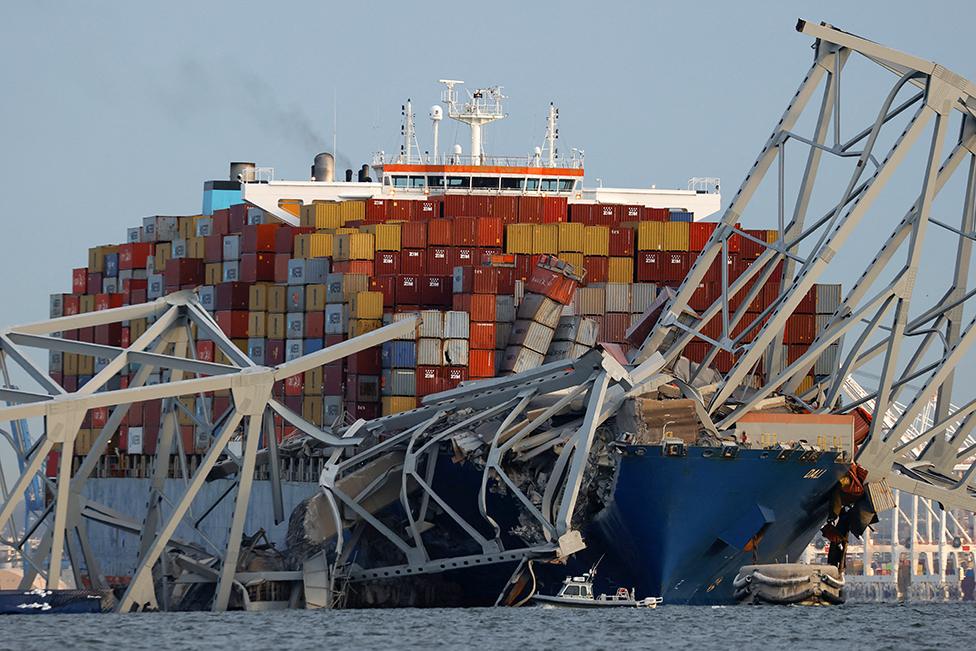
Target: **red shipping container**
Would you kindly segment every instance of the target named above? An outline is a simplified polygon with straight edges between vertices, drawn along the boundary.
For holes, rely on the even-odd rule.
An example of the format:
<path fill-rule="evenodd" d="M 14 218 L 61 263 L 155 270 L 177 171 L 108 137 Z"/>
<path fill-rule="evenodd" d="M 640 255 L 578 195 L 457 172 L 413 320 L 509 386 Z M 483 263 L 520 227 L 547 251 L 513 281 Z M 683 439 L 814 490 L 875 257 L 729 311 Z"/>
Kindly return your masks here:
<path fill-rule="evenodd" d="M 689 225 L 689 250 L 693 252 L 701 252 L 716 229 L 718 223 L 712 222 L 691 222 Z"/>
<path fill-rule="evenodd" d="M 224 310 L 215 312 L 215 317 L 218 325 L 223 332 L 230 338 L 246 338 L 248 335 L 248 312 L 240 310 Z"/>
<path fill-rule="evenodd" d="M 697 287 L 689 301 L 689 306 L 693 309 L 700 312 L 711 306 L 717 299 L 720 294 L 720 283 L 704 282 Z"/>
<path fill-rule="evenodd" d="M 569 221 L 576 223 L 581 223 L 585 225 L 593 225 L 592 217 L 592 213 L 594 206 L 593 204 L 570 204 L 568 208 Z"/>
<path fill-rule="evenodd" d="M 427 223 L 423 221 L 415 221 L 401 223 L 401 247 L 406 248 L 425 249 L 427 246 Z M 424 201 L 416 203 L 421 204 L 433 203 Z"/>
<path fill-rule="evenodd" d="M 215 344 L 213 341 L 199 340 L 196 343 L 196 356 L 199 361 L 212 362 L 215 360 Z"/>
<path fill-rule="evenodd" d="M 214 289 L 214 310 L 218 311 L 235 310 L 249 310 L 249 285 L 242 282 L 227 282 L 216 285 Z"/>
<path fill-rule="evenodd" d="M 809 314 L 793 314 L 787 320 L 783 341 L 788 344 L 811 344 L 816 335 L 816 319 L 815 315 Z"/>
<path fill-rule="evenodd" d="M 816 299 L 817 295 L 817 291 L 816 286 L 813 286 L 800 301 L 794 310 L 794 314 L 815 314 L 817 305 Z"/>
<path fill-rule="evenodd" d="M 625 257 L 634 255 L 634 230 L 629 227 L 612 227 L 609 232 L 609 255 L 616 257 Z"/>
<path fill-rule="evenodd" d="M 346 402 L 345 405 L 346 412 L 354 419 L 372 420 L 379 417 L 381 412 L 380 407 L 380 403 L 360 402 Z"/>
<path fill-rule="evenodd" d="M 561 274 L 542 267 L 536 267 L 526 284 L 525 291 L 542 294 L 564 305 L 571 303 L 576 287 L 576 281 Z"/>
<path fill-rule="evenodd" d="M 682 281 L 688 273 L 690 266 L 688 254 L 681 252 L 664 252 L 661 257 L 661 276 L 663 280 L 678 282 Z"/>
<path fill-rule="evenodd" d="M 382 292 L 384 298 L 383 303 L 384 307 L 392 307 L 396 304 L 395 299 L 395 291 L 397 280 L 397 276 L 378 276 L 370 279 L 370 290 Z"/>
<path fill-rule="evenodd" d="M 439 366 L 418 366 L 416 370 L 416 395 L 418 398 L 435 393 L 441 392 L 442 380 Z"/>
<path fill-rule="evenodd" d="M 244 226 L 241 239 L 241 253 L 277 252 L 275 244 L 278 228 L 278 224 L 254 224 Z M 289 246 L 285 252 L 290 252 Z"/>
<path fill-rule="evenodd" d="M 758 258 L 766 249 L 764 245 L 747 238 L 738 236 L 741 241 L 741 253 L 743 258 L 752 260 Z M 754 238 L 762 242 L 766 242 L 766 230 L 762 229 L 745 229 L 744 232 Z"/>
<path fill-rule="evenodd" d="M 375 270 L 373 260 L 351 260 L 347 261 L 337 261 L 332 264 L 332 273 L 355 273 L 369 276 L 373 276 Z"/>
<path fill-rule="evenodd" d="M 223 262 L 223 235 L 211 235 L 204 237 L 204 259 L 205 263 L 219 263 Z"/>
<path fill-rule="evenodd" d="M 451 256 L 451 249 L 448 247 L 437 246 L 426 249 L 426 270 L 432 275 L 450 275 L 453 270 Z"/>
<path fill-rule="evenodd" d="M 240 265 L 240 278 L 242 282 L 252 284 L 256 282 L 276 282 L 275 277 L 276 255 L 268 253 L 242 254 Z"/>
<path fill-rule="evenodd" d="M 469 312 L 471 321 L 494 322 L 496 313 L 496 302 L 494 294 L 472 294 L 470 300 L 470 305 Z"/>
<path fill-rule="evenodd" d="M 87 268 L 80 268 L 72 270 L 72 293 L 79 294 L 85 294 L 87 290 Z"/>
<path fill-rule="evenodd" d="M 288 265 L 290 260 L 290 254 L 274 254 L 274 282 L 282 284 L 287 284 L 289 277 Z M 370 271 L 372 268 L 372 261 L 358 261 L 369 265 Z"/>
<path fill-rule="evenodd" d="M 645 207 L 643 220 L 646 221 L 663 221 L 661 222 L 669 221 L 670 217 L 670 210 L 667 208 L 655 208 Z"/>
<path fill-rule="evenodd" d="M 95 310 L 100 311 L 123 306 L 124 295 L 120 293 L 99 293 L 95 295 Z"/>
<path fill-rule="evenodd" d="M 487 349 L 473 349 L 469 351 L 469 377 L 474 378 L 487 378 L 494 377 L 495 373 L 495 361 L 496 351 Z"/>
<path fill-rule="evenodd" d="M 451 268 L 459 266 L 474 266 L 475 262 L 475 251 L 473 248 L 465 247 L 452 247 L 451 252 Z"/>
<path fill-rule="evenodd" d="M 505 225 L 517 222 L 518 208 L 518 196 L 497 195 L 491 198 L 493 204 L 491 215 L 500 219 Z"/>
<path fill-rule="evenodd" d="M 606 313 L 603 318 L 603 322 L 601 327 L 599 340 L 604 342 L 619 343 L 626 343 L 626 332 L 630 325 L 630 314 L 622 313 Z"/>
<path fill-rule="evenodd" d="M 438 199 L 428 199 L 414 202 L 414 219 L 417 221 L 427 221 L 440 217 L 442 201 Z M 409 245 L 421 248 L 426 245 Z"/>
<path fill-rule="evenodd" d="M 762 292 L 762 308 L 765 309 L 770 306 L 779 298 L 780 292 L 780 283 L 768 282 L 764 286 Z"/>
<path fill-rule="evenodd" d="M 420 293 L 421 304 L 427 307 L 444 308 L 450 307 L 452 303 L 452 278 L 449 276 L 424 276 L 421 282 L 421 295 Z"/>
<path fill-rule="evenodd" d="M 385 221 L 387 213 L 387 204 L 386 200 L 380 199 L 369 199 L 366 203 L 365 213 L 366 221 L 375 223 Z"/>
<path fill-rule="evenodd" d="M 636 276 L 637 282 L 658 282 L 662 280 L 660 269 L 660 259 L 663 253 L 642 251 L 637 253 Z"/>
<path fill-rule="evenodd" d="M 516 279 L 526 281 L 531 274 L 532 269 L 535 267 L 534 256 L 522 254 L 518 254 L 515 258 L 515 275 Z"/>
<path fill-rule="evenodd" d="M 130 328 L 128 327 L 122 327 L 121 343 L 121 347 L 126 348 L 130 346 L 132 342 L 131 343 Z M 127 386 L 127 376 L 122 376 L 121 379 L 126 381 Z M 120 388 L 126 388 L 125 386 Z"/>
<path fill-rule="evenodd" d="M 142 269 L 146 267 L 147 260 L 153 253 L 153 245 L 150 243 L 127 243 L 119 246 L 119 255 L 118 268 L 121 270 L 127 270 Z"/>
<path fill-rule="evenodd" d="M 398 305 L 410 304 L 411 305 L 419 305 L 421 301 L 420 290 L 420 277 L 415 275 L 399 275 L 397 279 L 395 290 L 395 303 Z"/>
<path fill-rule="evenodd" d="M 426 252 L 421 249 L 403 249 L 400 253 L 400 268 L 402 273 L 409 275 L 424 275 L 426 271 Z"/>
<path fill-rule="evenodd" d="M 214 210 L 211 216 L 212 220 L 211 234 L 224 236 L 230 233 L 230 213 L 229 209 Z"/>
<path fill-rule="evenodd" d="M 200 285 L 204 283 L 204 264 L 202 259 L 188 258 L 182 259 L 174 259 L 167 262 L 164 276 L 167 288 L 173 288 Z"/>
<path fill-rule="evenodd" d="M 344 362 L 343 361 L 327 364 L 323 366 L 323 395 L 332 396 L 339 396 L 343 394 L 344 390 L 344 382 L 346 375 Z"/>
<path fill-rule="evenodd" d="M 317 339 L 324 337 L 324 312 L 320 311 L 306 313 L 304 327 L 304 337 Z"/>
<path fill-rule="evenodd" d="M 591 214 L 591 221 L 592 225 L 617 226 L 621 221 L 621 216 L 623 213 L 624 206 L 615 204 L 598 204 L 593 207 Z"/>
<path fill-rule="evenodd" d="M 520 196 L 519 201 L 518 222 L 523 223 L 543 223 L 543 198 L 539 196 Z"/>
<path fill-rule="evenodd" d="M 738 254 L 730 253 L 726 259 L 727 278 L 730 285 L 740 275 Z M 718 255 L 706 271 L 705 278 L 706 281 L 720 283 L 722 279 L 721 264 L 720 266 L 721 255 Z"/>
<path fill-rule="evenodd" d="M 503 245 L 504 233 L 504 223 L 499 217 L 487 217 L 483 216 L 476 219 L 476 245 L 483 247 L 500 247 Z"/>
<path fill-rule="evenodd" d="M 453 222 L 452 229 L 452 244 L 457 247 L 474 246 L 477 244 L 477 219 L 473 217 L 456 217 Z"/>
<path fill-rule="evenodd" d="M 584 265 L 585 275 L 583 284 L 604 283 L 608 281 L 609 261 L 608 257 L 598 256 L 586 256 L 584 259 Z"/>
<path fill-rule="evenodd" d="M 543 197 L 542 216 L 542 223 L 548 223 L 565 222 L 568 218 L 568 198 L 561 196 L 549 196 Z"/>
<path fill-rule="evenodd" d="M 453 241 L 453 225 L 452 220 L 448 219 L 437 218 L 432 220 L 428 223 L 427 236 L 427 243 L 430 246 L 443 245 L 452 245 Z"/>
<path fill-rule="evenodd" d="M 450 366 L 440 368 L 441 376 L 441 390 L 446 391 L 456 388 L 460 383 L 468 379 L 468 371 L 467 367 Z"/>
<path fill-rule="evenodd" d="M 374 375 L 379 375 L 382 369 L 381 352 L 381 348 L 376 346 L 345 357 L 347 364 L 347 370 L 349 374 Z"/>
<path fill-rule="evenodd" d="M 400 273 L 400 252 L 376 251 L 374 258 L 374 270 L 376 276 L 391 276 Z"/>
<path fill-rule="evenodd" d="M 300 373 L 284 379 L 284 390 L 286 396 L 300 396 L 304 395 L 304 375 Z"/>
<path fill-rule="evenodd" d="M 246 224 L 247 212 L 247 204 L 241 203 L 239 204 L 234 204 L 229 207 L 229 217 L 228 221 L 230 232 L 235 233 L 240 233 Z"/>
<path fill-rule="evenodd" d="M 494 350 L 496 345 L 496 328 L 494 322 L 471 322 L 469 328 L 470 328 L 469 341 L 471 349 L 481 349 Z"/>
<path fill-rule="evenodd" d="M 446 218 L 462 217 L 466 215 L 465 210 L 465 195 L 449 194 L 444 196 L 443 201 L 443 216 Z"/>
<path fill-rule="evenodd" d="M 398 200 L 387 200 L 386 213 L 386 220 L 396 220 L 409 221 L 412 217 L 414 210 L 415 201 L 405 200 Z"/>
<path fill-rule="evenodd" d="M 644 220 L 644 215 L 646 210 L 644 206 L 638 205 L 622 205 L 620 213 L 620 222 L 636 222 Z"/>
<path fill-rule="evenodd" d="M 86 286 L 92 291 L 88 292 L 93 294 L 99 292 L 103 286 L 103 274 L 99 272 L 89 272 L 87 275 Z"/>

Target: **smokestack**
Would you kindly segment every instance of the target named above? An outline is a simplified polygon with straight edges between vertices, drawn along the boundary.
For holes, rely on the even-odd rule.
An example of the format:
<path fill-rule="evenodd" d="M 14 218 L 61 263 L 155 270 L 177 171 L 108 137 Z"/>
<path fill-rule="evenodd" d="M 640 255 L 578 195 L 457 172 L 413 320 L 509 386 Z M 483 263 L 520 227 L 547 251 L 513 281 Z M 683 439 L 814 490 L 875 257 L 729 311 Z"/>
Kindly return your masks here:
<path fill-rule="evenodd" d="M 323 152 L 315 156 L 314 163 L 311 169 L 312 180 L 322 182 L 333 182 L 334 178 L 334 158 L 332 154 Z"/>
<path fill-rule="evenodd" d="M 358 174 L 358 182 L 371 182 L 371 178 L 369 176 L 369 167 L 367 164 L 363 164 Z"/>
<path fill-rule="evenodd" d="M 255 181 L 255 174 L 256 164 L 252 162 L 230 162 L 229 180 L 242 183 Z"/>
<path fill-rule="evenodd" d="M 345 171 L 345 178 L 346 182 L 352 182 L 353 178 L 353 170 L 349 168 L 348 167 Z"/>

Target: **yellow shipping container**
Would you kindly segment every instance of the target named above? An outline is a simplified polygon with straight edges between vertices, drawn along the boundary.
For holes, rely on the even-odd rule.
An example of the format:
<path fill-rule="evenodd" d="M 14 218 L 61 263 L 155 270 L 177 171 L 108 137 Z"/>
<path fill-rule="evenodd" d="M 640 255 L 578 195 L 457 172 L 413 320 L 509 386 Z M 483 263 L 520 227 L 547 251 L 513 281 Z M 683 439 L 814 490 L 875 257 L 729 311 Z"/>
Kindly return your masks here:
<path fill-rule="evenodd" d="M 416 408 L 417 404 L 415 397 L 392 396 L 385 396 L 381 398 L 383 416 L 407 411 Z"/>
<path fill-rule="evenodd" d="M 560 252 L 557 257 L 561 260 L 571 265 L 576 273 L 582 273 L 584 268 L 584 256 L 582 253 L 574 252 Z"/>
<path fill-rule="evenodd" d="M 63 359 L 63 373 L 66 375 L 77 375 L 78 361 L 78 354 L 65 352 Z"/>
<path fill-rule="evenodd" d="M 147 320 L 144 319 L 129 320 L 130 336 L 130 340 L 134 341 L 144 334 L 148 326 Z"/>
<path fill-rule="evenodd" d="M 356 260 L 373 260 L 375 252 L 374 241 L 374 236 L 370 233 L 357 233 L 349 234 L 349 251 L 350 249 L 349 259 Z"/>
<path fill-rule="evenodd" d="M 308 235 L 308 247 L 307 258 L 313 258 L 331 257 L 333 250 L 333 235 L 328 233 L 314 233 Z"/>
<path fill-rule="evenodd" d="M 257 283 L 249 286 L 249 309 L 252 311 L 267 311 L 268 301 L 268 285 L 263 283 Z"/>
<path fill-rule="evenodd" d="M 349 319 L 349 337 L 352 338 L 379 329 L 382 325 L 382 319 Z"/>
<path fill-rule="evenodd" d="M 323 367 L 319 366 L 304 373 L 304 392 L 306 396 L 321 396 L 323 385 Z"/>
<path fill-rule="evenodd" d="M 79 296 L 79 311 L 82 313 L 89 313 L 95 311 L 95 296 L 91 294 Z"/>
<path fill-rule="evenodd" d="M 368 291 L 370 277 L 364 274 L 344 273 L 342 276 L 342 285 L 343 297 L 345 302 L 351 302 L 356 293 Z"/>
<path fill-rule="evenodd" d="M 608 268 L 608 282 L 617 283 L 632 283 L 634 276 L 634 260 L 630 257 L 610 257 Z"/>
<path fill-rule="evenodd" d="M 357 221 L 365 219 L 365 201 L 358 200 L 352 201 L 344 201 L 339 204 L 341 220 L 343 225 L 351 221 Z"/>
<path fill-rule="evenodd" d="M 689 251 L 689 246 L 690 227 L 688 222 L 663 222 L 663 250 L 668 251 Z"/>
<path fill-rule="evenodd" d="M 798 386 L 797 391 L 798 395 L 810 390 L 813 386 L 814 378 L 808 375 L 803 378 Z"/>
<path fill-rule="evenodd" d="M 509 224 L 506 228 L 506 252 L 516 254 L 533 254 L 533 224 Z"/>
<path fill-rule="evenodd" d="M 307 259 L 309 256 L 310 240 L 311 236 L 308 234 L 300 234 L 295 236 L 294 240 L 292 256 L 293 259 Z"/>
<path fill-rule="evenodd" d="M 609 256 L 609 227 L 596 225 L 597 226 L 586 226 L 584 232 L 583 253 L 587 256 Z"/>
<path fill-rule="evenodd" d="M 364 231 L 358 228 L 346 227 L 342 227 L 335 230 L 335 234 L 353 234 L 363 232 L 370 232 L 368 231 Z"/>
<path fill-rule="evenodd" d="M 94 375 L 94 357 L 84 355 L 79 357 L 78 364 L 78 375 Z"/>
<path fill-rule="evenodd" d="M 766 230 L 766 243 L 774 243 L 778 241 L 779 237 L 779 232 L 776 228 L 772 230 Z"/>
<path fill-rule="evenodd" d="M 558 224 L 533 224 L 532 244 L 533 254 L 557 254 L 559 250 L 559 239 Z"/>
<path fill-rule="evenodd" d="M 585 229 L 584 225 L 580 223 L 561 222 L 556 224 L 558 235 L 558 246 L 560 252 L 575 252 L 582 253 L 584 249 L 584 237 Z"/>
<path fill-rule="evenodd" d="M 266 327 L 267 337 L 271 339 L 283 339 L 285 335 L 285 315 L 281 313 L 268 313 L 266 321 Z"/>
<path fill-rule="evenodd" d="M 305 420 L 316 425 L 321 425 L 323 417 L 323 401 L 321 397 L 305 397 L 302 402 L 302 415 Z"/>
<path fill-rule="evenodd" d="M 287 301 L 287 287 L 279 285 L 267 285 L 267 311 L 275 313 L 285 313 Z"/>
<path fill-rule="evenodd" d="M 196 236 L 187 238 L 186 245 L 187 257 L 201 259 L 205 258 L 205 239 L 202 237 L 194 237 Z"/>
<path fill-rule="evenodd" d="M 248 329 L 247 333 L 249 337 L 261 338 L 266 337 L 267 315 L 267 313 L 263 311 L 252 311 L 248 313 Z"/>
<path fill-rule="evenodd" d="M 342 226 L 340 202 L 324 201 L 316 201 L 311 204 L 302 206 L 300 222 L 302 226 L 306 227 L 323 228 L 338 228 Z"/>
<path fill-rule="evenodd" d="M 353 297 L 350 305 L 352 318 L 359 319 L 381 319 L 383 314 L 383 292 L 362 291 L 356 293 Z"/>
<path fill-rule="evenodd" d="M 377 224 L 375 227 L 375 249 L 378 251 L 399 251 L 401 248 L 401 226 L 398 224 Z"/>
<path fill-rule="evenodd" d="M 205 285 L 216 285 L 221 283 L 223 278 L 223 267 L 222 263 L 210 263 L 205 265 Z"/>
<path fill-rule="evenodd" d="M 637 249 L 641 251 L 654 251 L 663 250 L 663 233 L 664 222 L 648 221 L 638 223 L 637 242 Z"/>
<path fill-rule="evenodd" d="M 155 246 L 154 260 L 155 268 L 155 273 L 164 273 L 167 261 L 171 258 L 171 242 L 157 242 Z"/>
<path fill-rule="evenodd" d="M 308 312 L 321 311 L 325 309 L 326 301 L 326 286 L 323 284 L 311 284 L 306 286 L 305 311 Z"/>

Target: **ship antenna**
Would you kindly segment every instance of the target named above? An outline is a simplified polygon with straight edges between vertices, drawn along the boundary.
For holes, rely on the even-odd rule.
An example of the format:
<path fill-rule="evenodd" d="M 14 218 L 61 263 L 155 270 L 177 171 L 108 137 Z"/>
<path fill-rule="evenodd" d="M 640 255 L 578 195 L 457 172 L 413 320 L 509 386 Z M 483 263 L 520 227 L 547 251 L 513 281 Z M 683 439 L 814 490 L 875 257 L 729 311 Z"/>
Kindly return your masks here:
<path fill-rule="evenodd" d="M 557 154 L 556 142 L 558 138 L 558 128 L 557 124 L 558 118 L 558 108 L 550 101 L 547 117 L 547 124 L 545 138 L 545 148 L 547 151 L 547 163 L 549 167 L 554 167 Z"/>

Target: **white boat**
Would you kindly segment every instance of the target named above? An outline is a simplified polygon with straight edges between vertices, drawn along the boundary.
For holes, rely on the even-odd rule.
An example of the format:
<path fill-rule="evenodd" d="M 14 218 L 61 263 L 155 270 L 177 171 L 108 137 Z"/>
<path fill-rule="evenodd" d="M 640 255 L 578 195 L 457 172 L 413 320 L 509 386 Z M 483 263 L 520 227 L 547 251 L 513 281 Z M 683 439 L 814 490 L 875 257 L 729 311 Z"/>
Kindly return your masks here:
<path fill-rule="evenodd" d="M 548 608 L 595 608 L 618 607 L 643 608 L 656 608 L 664 600 L 660 597 L 648 597 L 641 599 L 637 599 L 634 590 L 621 587 L 612 595 L 603 594 L 595 595 L 593 588 L 593 578 L 596 574 L 595 567 L 588 572 L 581 576 L 570 576 L 565 579 L 561 588 L 556 596 L 535 594 L 532 598 L 533 604 Z"/>

